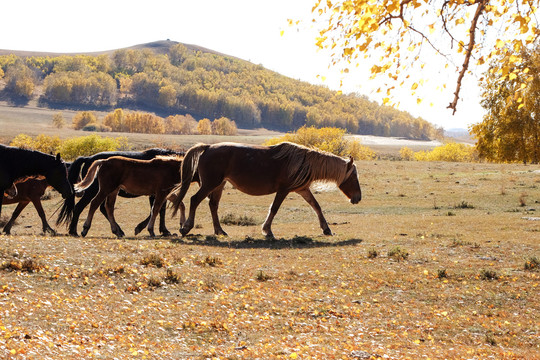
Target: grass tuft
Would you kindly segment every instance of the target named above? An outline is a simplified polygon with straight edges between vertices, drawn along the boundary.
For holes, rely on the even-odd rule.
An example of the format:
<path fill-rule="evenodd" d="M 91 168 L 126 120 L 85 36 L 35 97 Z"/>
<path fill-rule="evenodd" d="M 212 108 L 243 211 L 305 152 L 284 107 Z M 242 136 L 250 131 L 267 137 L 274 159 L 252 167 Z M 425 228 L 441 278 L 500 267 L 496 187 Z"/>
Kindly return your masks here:
<path fill-rule="evenodd" d="M 455 209 L 474 209 L 475 207 L 475 206 L 465 201 L 463 201 L 460 203 L 455 205 L 454 208 Z"/>
<path fill-rule="evenodd" d="M 31 273 L 38 272 L 44 268 L 44 265 L 37 261 L 33 259 L 25 259 L 22 261 L 15 259 L 3 262 L 0 266 L 0 270 L 13 271 L 19 271 Z"/>
<path fill-rule="evenodd" d="M 225 215 L 220 219 L 220 220 L 222 224 L 230 225 L 243 226 L 250 226 L 257 225 L 257 224 L 253 218 L 245 215 L 240 216 L 236 214 L 229 213 Z"/>
<path fill-rule="evenodd" d="M 527 259 L 524 265 L 524 269 L 528 271 L 536 271 L 540 269 L 540 260 L 536 257 L 529 257 L 531 258 Z"/>
<path fill-rule="evenodd" d="M 485 280 L 495 280 L 499 279 L 499 275 L 494 270 L 490 270 L 483 269 L 480 273 L 480 279 Z"/>
<path fill-rule="evenodd" d="M 166 265 L 165 261 L 160 255 L 152 253 L 153 254 L 148 254 L 142 259 L 141 260 L 140 264 L 146 266 L 153 266 L 158 268 L 162 268 Z"/>
<path fill-rule="evenodd" d="M 409 254 L 406 250 L 402 249 L 398 246 L 388 251 L 387 256 L 399 262 L 400 261 L 409 259 L 408 258 Z"/>
<path fill-rule="evenodd" d="M 378 256 L 378 252 L 374 249 L 371 249 L 368 251 L 367 258 L 372 259 L 376 258 Z"/>
<path fill-rule="evenodd" d="M 264 282 L 269 280 L 273 278 L 268 274 L 263 271 L 264 270 L 259 270 L 256 275 L 255 279 L 260 282 Z"/>

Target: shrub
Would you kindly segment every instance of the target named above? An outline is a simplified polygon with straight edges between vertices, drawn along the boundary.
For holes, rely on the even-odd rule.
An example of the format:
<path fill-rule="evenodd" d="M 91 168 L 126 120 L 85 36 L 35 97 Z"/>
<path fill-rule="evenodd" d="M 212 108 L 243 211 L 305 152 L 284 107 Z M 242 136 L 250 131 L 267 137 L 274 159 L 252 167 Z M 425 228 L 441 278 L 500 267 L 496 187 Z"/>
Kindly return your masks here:
<path fill-rule="evenodd" d="M 225 117 L 220 118 L 213 121 L 211 126 L 212 132 L 212 134 L 217 135 L 236 135 L 237 133 L 237 127 L 235 122 Z"/>
<path fill-rule="evenodd" d="M 59 148 L 59 151 L 65 160 L 73 160 L 80 156 L 88 156 L 99 152 L 106 151 L 125 150 L 129 149 L 127 138 L 123 137 L 113 138 L 103 137 L 94 134 L 92 135 L 68 139 L 63 142 Z"/>
<path fill-rule="evenodd" d="M 73 117 L 72 122 L 73 127 L 75 130 L 79 130 L 90 124 L 97 124 L 97 118 L 94 112 L 88 111 L 81 111 L 83 112 L 79 112 Z"/>
<path fill-rule="evenodd" d="M 204 118 L 199 121 L 197 125 L 197 132 L 201 135 L 210 135 L 212 132 L 212 125 L 210 120 L 206 118 Z"/>
<path fill-rule="evenodd" d="M 102 124 L 90 124 L 88 125 L 87 125 L 81 129 L 82 131 L 101 132 L 111 132 L 112 130 L 110 127 Z"/>
<path fill-rule="evenodd" d="M 345 130 L 337 128 L 329 127 L 319 128 L 303 126 L 294 133 L 289 133 L 277 138 L 273 138 L 266 141 L 264 145 L 274 145 L 286 141 L 292 142 L 304 146 L 317 148 L 321 150 L 329 152 L 339 156 L 345 156 L 352 155 L 356 160 L 367 159 L 372 159 L 376 157 L 375 152 L 367 147 L 360 144 L 359 140 L 347 140 L 345 137 Z"/>
<path fill-rule="evenodd" d="M 59 129 L 63 128 L 65 125 L 65 120 L 62 114 L 62 112 L 57 112 L 59 113 L 54 114 L 52 120 L 54 126 Z"/>
<path fill-rule="evenodd" d="M 474 147 L 468 145 L 451 142 L 446 144 L 435 148 L 431 152 L 422 151 L 414 153 L 414 160 L 419 161 L 434 161 L 457 162 L 471 162 L 476 161 L 476 157 Z M 411 155 L 409 151 L 405 150 L 409 155 Z"/>
<path fill-rule="evenodd" d="M 188 135 L 197 133 L 197 122 L 191 115 L 187 114 L 188 115 L 180 115 L 170 116 L 165 119 L 165 132 L 169 134 L 184 134 Z"/>
<path fill-rule="evenodd" d="M 407 147 L 404 147 L 400 149 L 400 156 L 402 160 L 404 160 L 409 161 L 414 160 L 414 151 L 411 149 Z"/>
<path fill-rule="evenodd" d="M 34 150 L 40 151 L 46 153 L 55 154 L 59 151 L 62 142 L 59 137 L 55 136 L 49 136 L 41 134 L 33 138 L 25 134 L 19 134 L 11 141 L 10 145 L 25 149 Z"/>

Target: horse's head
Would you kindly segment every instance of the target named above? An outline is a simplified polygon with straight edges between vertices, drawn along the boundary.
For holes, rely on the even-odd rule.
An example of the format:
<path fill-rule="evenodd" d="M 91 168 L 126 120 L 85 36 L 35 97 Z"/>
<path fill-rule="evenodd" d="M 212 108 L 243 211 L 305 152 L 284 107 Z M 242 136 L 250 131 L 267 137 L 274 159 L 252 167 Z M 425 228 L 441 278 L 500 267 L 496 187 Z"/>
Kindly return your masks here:
<path fill-rule="evenodd" d="M 338 186 L 341 191 L 349 198 L 352 204 L 357 204 L 361 199 L 361 190 L 358 178 L 356 167 L 354 164 L 354 160 L 351 156 L 347 164 L 347 170 L 345 178 L 343 182 Z"/>
<path fill-rule="evenodd" d="M 60 192 L 63 198 L 65 198 L 73 194 L 73 190 L 71 185 L 68 179 L 66 166 L 60 157 L 58 153 L 48 169 L 48 170 L 45 176 L 48 183 L 50 185 L 59 192 Z"/>

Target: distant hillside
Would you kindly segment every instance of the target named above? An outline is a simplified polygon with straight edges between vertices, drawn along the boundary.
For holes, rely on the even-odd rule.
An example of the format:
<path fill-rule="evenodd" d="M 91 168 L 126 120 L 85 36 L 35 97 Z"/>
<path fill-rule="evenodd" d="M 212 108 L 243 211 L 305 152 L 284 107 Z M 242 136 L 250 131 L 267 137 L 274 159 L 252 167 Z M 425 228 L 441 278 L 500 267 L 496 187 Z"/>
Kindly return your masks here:
<path fill-rule="evenodd" d="M 353 134 L 388 136 L 425 140 L 441 137 L 442 131 L 426 121 L 390 107 L 381 106 L 365 97 L 352 94 L 344 95 L 321 86 L 317 86 L 289 78 L 246 61 L 197 46 L 166 40 L 133 46 L 128 48 L 81 54 L 63 54 L 0 50 L 0 77 L 6 82 L 0 97 L 21 106 L 33 99 L 38 99 L 40 106 L 85 109 L 98 109 L 107 110 L 119 107 L 126 109 L 142 109 L 162 115 L 189 114 L 198 119 L 206 118 L 213 119 L 224 117 L 233 120 L 242 128 L 264 128 L 282 131 L 291 131 L 305 125 L 318 127 L 331 126 L 344 128 Z"/>

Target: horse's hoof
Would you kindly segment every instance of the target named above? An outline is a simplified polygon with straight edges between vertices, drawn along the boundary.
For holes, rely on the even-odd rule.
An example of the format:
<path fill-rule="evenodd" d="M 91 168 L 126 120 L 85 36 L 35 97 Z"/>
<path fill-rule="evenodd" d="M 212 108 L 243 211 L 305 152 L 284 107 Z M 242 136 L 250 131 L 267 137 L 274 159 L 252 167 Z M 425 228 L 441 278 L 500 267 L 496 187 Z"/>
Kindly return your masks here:
<path fill-rule="evenodd" d="M 183 228 L 179 230 L 182 237 L 187 235 L 189 232 L 189 230 Z"/>
<path fill-rule="evenodd" d="M 134 234 L 137 235 L 145 228 L 143 227 L 136 227 L 134 231 Z"/>
<path fill-rule="evenodd" d="M 170 231 L 166 230 L 165 231 L 161 231 L 161 235 L 164 237 L 168 237 L 173 235 L 172 234 Z"/>
<path fill-rule="evenodd" d="M 323 233 L 324 235 L 331 236 L 333 235 L 330 229 L 328 228 L 324 230 Z"/>
<path fill-rule="evenodd" d="M 81 231 L 81 236 L 84 237 L 87 235 L 89 229 L 83 229 L 82 233 Z"/>

